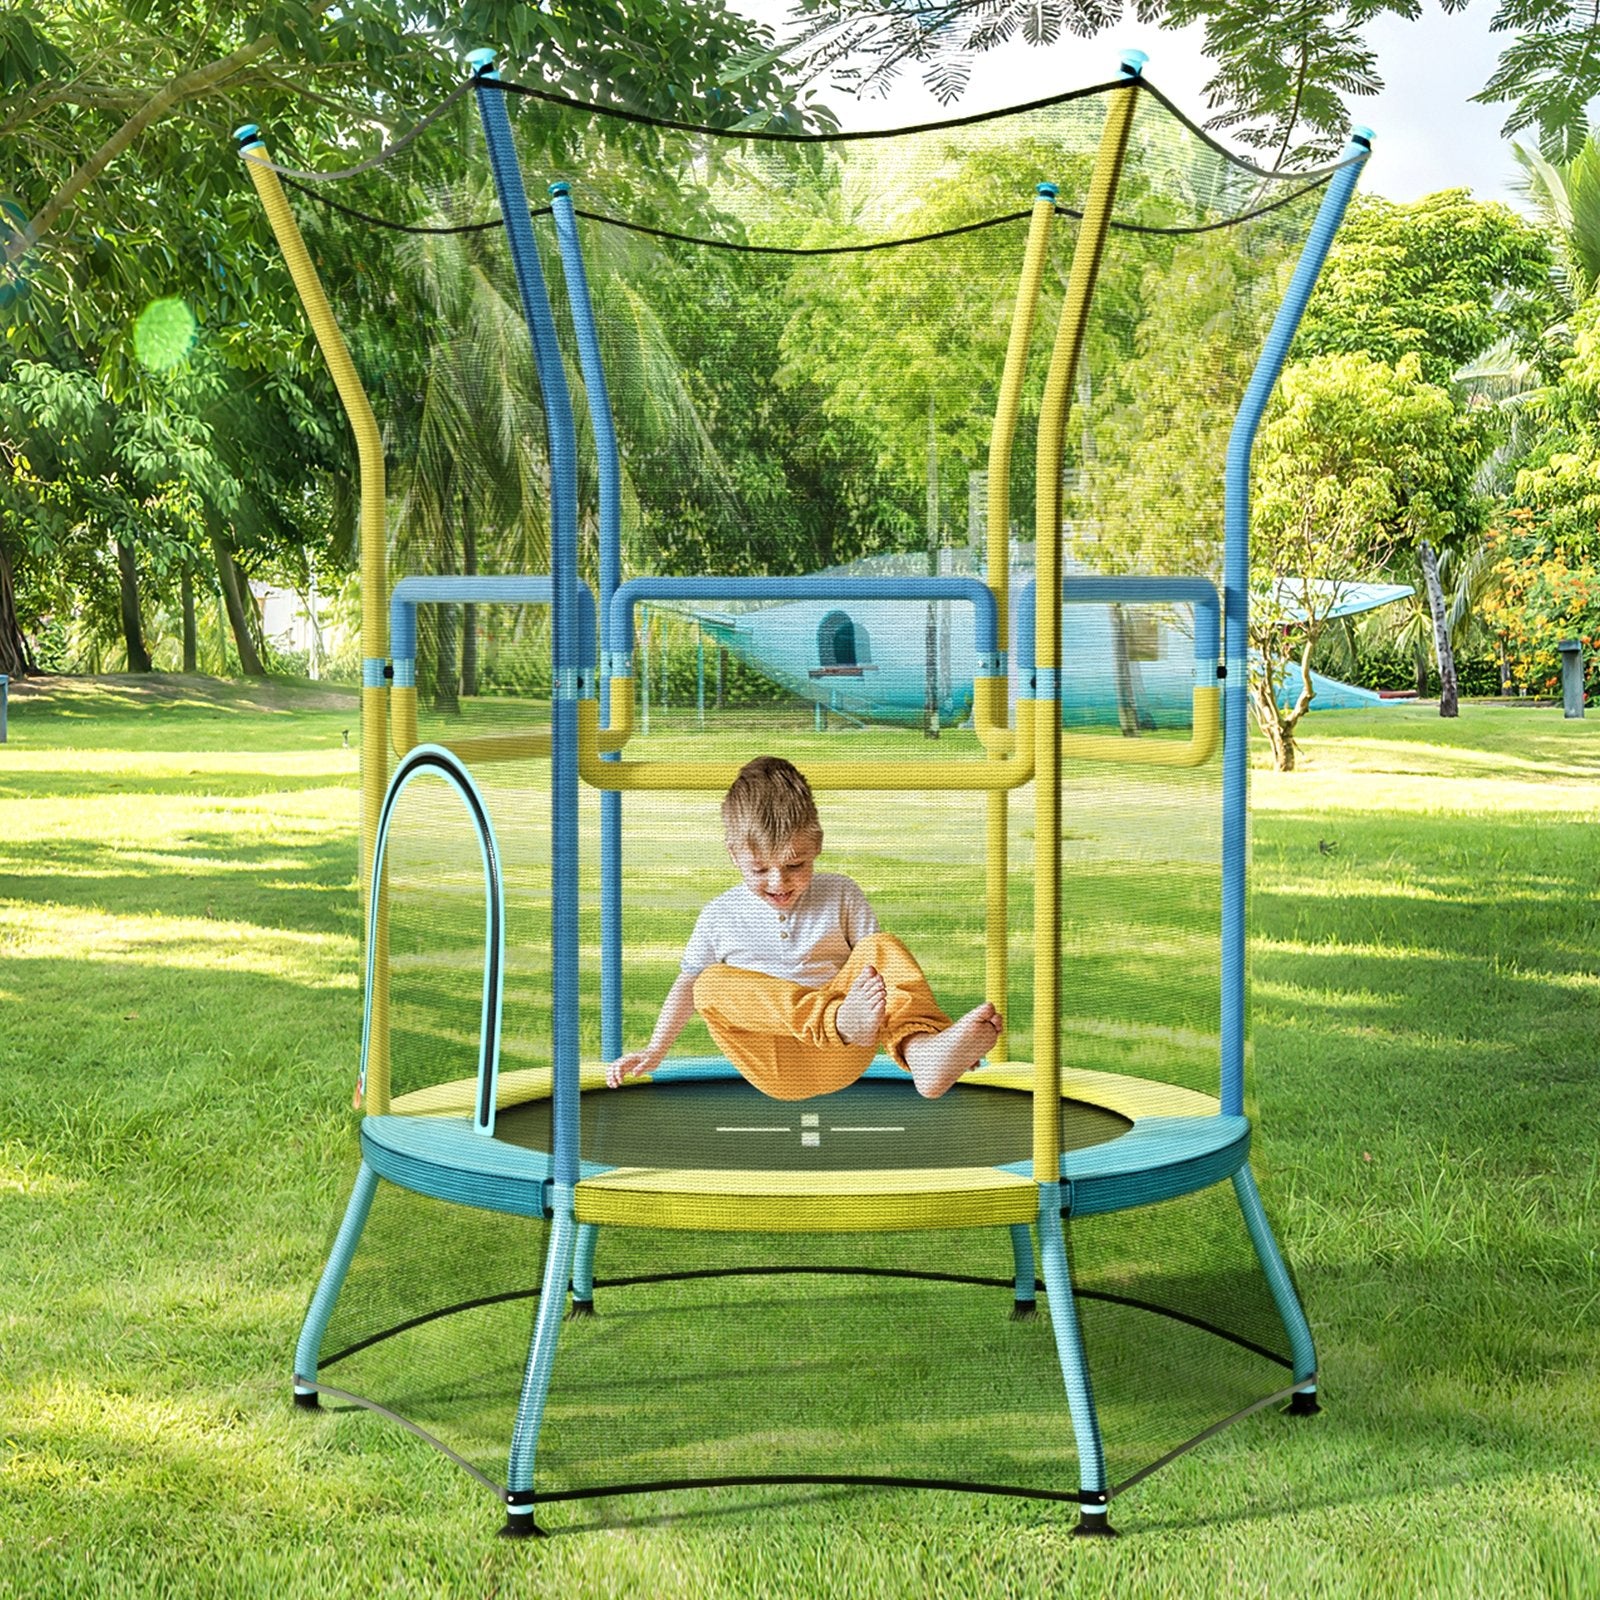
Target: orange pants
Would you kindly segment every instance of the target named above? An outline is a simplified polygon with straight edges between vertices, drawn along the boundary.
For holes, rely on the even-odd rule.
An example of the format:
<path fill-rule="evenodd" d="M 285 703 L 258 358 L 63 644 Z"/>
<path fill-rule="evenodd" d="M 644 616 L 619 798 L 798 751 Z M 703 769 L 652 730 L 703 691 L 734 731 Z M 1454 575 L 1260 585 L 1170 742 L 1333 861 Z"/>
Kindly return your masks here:
<path fill-rule="evenodd" d="M 763 974 L 719 964 L 700 972 L 693 987 L 695 1005 L 720 1049 L 750 1083 L 773 1098 L 795 1100 L 832 1092 L 855 1082 L 872 1061 L 881 1042 L 904 1068 L 903 1046 L 911 1038 L 944 1030 L 951 1022 L 939 1007 L 916 960 L 898 939 L 880 932 L 860 940 L 837 976 L 822 988 L 809 988 Z M 837 1012 L 856 977 L 868 965 L 883 977 L 887 991 L 885 1019 L 878 1042 L 857 1047 L 845 1043 L 837 1028 Z"/>

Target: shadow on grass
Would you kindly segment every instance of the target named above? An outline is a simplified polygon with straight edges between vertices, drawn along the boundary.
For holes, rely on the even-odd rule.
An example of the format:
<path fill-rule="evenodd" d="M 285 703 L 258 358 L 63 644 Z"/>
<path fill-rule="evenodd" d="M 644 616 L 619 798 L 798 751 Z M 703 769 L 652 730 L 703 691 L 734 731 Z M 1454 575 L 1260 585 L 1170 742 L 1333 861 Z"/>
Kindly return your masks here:
<path fill-rule="evenodd" d="M 359 781 L 354 773 L 327 772 L 308 775 L 269 774 L 248 770 L 242 756 L 239 771 L 197 770 L 184 774 L 143 777 L 133 774 L 111 777 L 101 770 L 36 772 L 0 779 L 0 798 L 37 800 L 88 799 L 114 795 L 122 796 L 125 803 L 136 802 L 140 797 L 185 796 L 204 802 L 255 798 L 265 795 L 344 788 L 354 791 Z"/>
<path fill-rule="evenodd" d="M 180 850 L 154 846 L 137 854 L 138 866 L 132 865 L 128 851 L 77 840 L 54 841 L 0 853 L 0 894 L 24 904 L 109 912 L 121 917 L 147 916 L 245 922 L 304 933 L 359 933 L 360 911 L 353 885 L 357 863 L 357 841 L 316 832 L 310 840 L 289 838 L 245 839 L 219 829 L 185 834 Z"/>
<path fill-rule="evenodd" d="M 40 674 L 12 680 L 10 694 L 14 710 L 25 724 L 104 713 L 117 716 L 154 710 L 176 713 L 200 711 L 242 718 L 292 711 L 357 711 L 360 692 L 355 686 L 290 678 L 228 679 L 194 674 L 152 673 L 85 675 Z"/>
<path fill-rule="evenodd" d="M 1254 993 L 1259 1087 L 1274 1135 L 1320 1120 L 1322 1132 L 1367 1129 L 1371 1138 L 1483 1146 L 1512 1166 L 1572 1146 L 1571 1119 L 1592 1093 L 1592 1047 L 1600 941 L 1599 862 L 1595 845 L 1562 818 L 1510 814 L 1475 819 L 1366 818 L 1352 846 L 1329 837 L 1333 824 L 1274 818 L 1262 828 L 1256 875 L 1272 885 L 1255 893 Z M 1539 1152 L 1529 1146 L 1534 1134 L 1552 1142 Z"/>

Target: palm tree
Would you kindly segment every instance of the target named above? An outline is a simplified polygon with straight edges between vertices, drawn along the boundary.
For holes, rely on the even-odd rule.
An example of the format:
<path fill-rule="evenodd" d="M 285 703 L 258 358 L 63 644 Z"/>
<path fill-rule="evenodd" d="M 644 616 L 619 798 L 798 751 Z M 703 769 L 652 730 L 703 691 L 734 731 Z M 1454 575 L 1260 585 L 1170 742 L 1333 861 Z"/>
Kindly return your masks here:
<path fill-rule="evenodd" d="M 522 311 L 478 240 L 470 236 L 433 234 L 409 237 L 397 247 L 397 264 L 420 292 L 433 333 L 427 342 L 416 389 L 390 411 L 387 448 L 397 461 L 398 506 L 390 554 L 397 578 L 406 571 L 473 575 L 484 567 L 510 573 L 548 570 L 548 475 L 536 380 Z M 435 623 L 434 708 L 456 711 L 461 693 L 477 693 L 475 608 L 468 606 L 459 642 L 452 609 L 441 609 Z"/>

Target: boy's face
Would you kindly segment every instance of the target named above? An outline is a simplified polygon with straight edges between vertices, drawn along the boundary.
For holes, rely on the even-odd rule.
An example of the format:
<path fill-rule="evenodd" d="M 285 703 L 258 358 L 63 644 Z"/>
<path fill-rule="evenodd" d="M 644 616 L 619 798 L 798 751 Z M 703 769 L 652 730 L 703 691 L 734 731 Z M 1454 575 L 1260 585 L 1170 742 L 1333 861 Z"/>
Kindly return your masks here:
<path fill-rule="evenodd" d="M 760 899 L 780 911 L 787 911 L 796 905 L 812 881 L 815 861 L 820 851 L 820 843 L 809 836 L 797 835 L 780 848 L 768 850 L 753 844 L 729 845 L 729 852 L 746 885 Z"/>

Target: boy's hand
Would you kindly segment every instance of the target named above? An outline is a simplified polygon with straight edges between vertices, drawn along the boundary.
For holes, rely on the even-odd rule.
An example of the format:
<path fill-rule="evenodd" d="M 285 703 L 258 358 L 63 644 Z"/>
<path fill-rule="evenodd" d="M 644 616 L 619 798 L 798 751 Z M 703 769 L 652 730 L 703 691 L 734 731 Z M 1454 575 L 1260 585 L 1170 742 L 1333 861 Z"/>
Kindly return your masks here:
<path fill-rule="evenodd" d="M 625 1079 L 642 1075 L 653 1071 L 660 1061 L 647 1049 L 628 1053 L 606 1066 L 606 1080 L 608 1087 L 615 1088 L 620 1086 Z"/>

